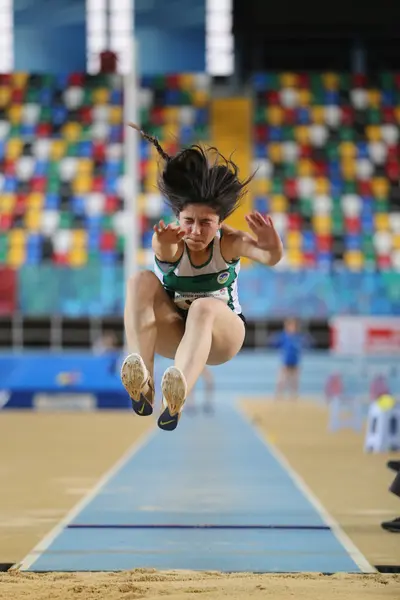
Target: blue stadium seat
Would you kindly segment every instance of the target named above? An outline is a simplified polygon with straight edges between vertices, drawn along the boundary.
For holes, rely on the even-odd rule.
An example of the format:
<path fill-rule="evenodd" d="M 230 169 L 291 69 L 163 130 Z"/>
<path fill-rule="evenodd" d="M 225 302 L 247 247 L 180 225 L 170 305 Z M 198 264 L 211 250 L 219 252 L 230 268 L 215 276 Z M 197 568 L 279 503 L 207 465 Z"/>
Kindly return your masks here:
<path fill-rule="evenodd" d="M 254 200 L 254 206 L 255 210 L 263 214 L 265 214 L 269 212 L 269 205 L 268 198 L 264 197 L 256 197 Z"/>

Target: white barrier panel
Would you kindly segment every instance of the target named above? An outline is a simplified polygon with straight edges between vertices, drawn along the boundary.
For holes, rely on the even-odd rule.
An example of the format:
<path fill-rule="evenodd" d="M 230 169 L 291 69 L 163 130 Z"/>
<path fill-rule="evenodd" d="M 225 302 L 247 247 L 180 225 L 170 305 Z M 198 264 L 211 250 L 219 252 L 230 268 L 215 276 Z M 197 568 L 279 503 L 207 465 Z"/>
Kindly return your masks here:
<path fill-rule="evenodd" d="M 391 353 L 400 354 L 400 317 L 370 317 L 342 316 L 333 318 L 330 322 L 331 332 L 331 350 L 338 354 L 357 355 Z"/>
<path fill-rule="evenodd" d="M 376 453 L 382 452 L 400 451 L 400 406 L 391 395 L 384 395 L 375 402 L 371 404 L 368 414 L 364 451 Z"/>

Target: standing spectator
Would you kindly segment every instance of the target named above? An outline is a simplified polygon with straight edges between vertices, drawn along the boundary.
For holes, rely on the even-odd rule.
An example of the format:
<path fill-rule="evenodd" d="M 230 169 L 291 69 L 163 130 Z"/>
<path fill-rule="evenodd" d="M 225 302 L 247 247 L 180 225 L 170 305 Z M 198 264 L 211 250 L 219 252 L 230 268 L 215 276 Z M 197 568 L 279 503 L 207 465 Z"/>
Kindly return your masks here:
<path fill-rule="evenodd" d="M 281 353 L 281 368 L 279 372 L 276 390 L 276 397 L 279 399 L 285 391 L 289 392 L 291 399 L 297 400 L 299 391 L 299 374 L 302 350 L 311 347 L 314 342 L 313 338 L 308 334 L 304 334 L 300 332 L 297 320 L 293 318 L 285 320 L 283 331 L 270 337 L 269 343 L 272 347 L 279 348 Z"/>

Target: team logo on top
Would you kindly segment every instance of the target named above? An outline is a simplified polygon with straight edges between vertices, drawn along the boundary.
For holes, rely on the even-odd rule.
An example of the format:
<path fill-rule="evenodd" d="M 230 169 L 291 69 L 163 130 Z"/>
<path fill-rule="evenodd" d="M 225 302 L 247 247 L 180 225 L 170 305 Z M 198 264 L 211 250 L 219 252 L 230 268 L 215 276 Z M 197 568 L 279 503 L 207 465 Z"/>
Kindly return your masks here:
<path fill-rule="evenodd" d="M 218 275 L 217 280 L 217 281 L 219 284 L 223 284 L 227 282 L 229 278 L 229 272 L 222 272 Z"/>

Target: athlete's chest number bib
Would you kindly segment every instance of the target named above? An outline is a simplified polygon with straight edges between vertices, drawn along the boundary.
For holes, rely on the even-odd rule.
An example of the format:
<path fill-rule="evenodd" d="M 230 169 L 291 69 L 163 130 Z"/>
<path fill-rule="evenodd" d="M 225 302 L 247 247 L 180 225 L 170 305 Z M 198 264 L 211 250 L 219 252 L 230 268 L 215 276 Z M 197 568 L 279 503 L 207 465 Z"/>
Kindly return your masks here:
<path fill-rule="evenodd" d="M 229 293 L 227 288 L 223 288 L 217 291 L 207 292 L 175 292 L 174 301 L 179 308 L 183 310 L 188 310 L 193 301 L 199 298 L 212 297 L 224 301 L 227 305 L 229 301 Z"/>

